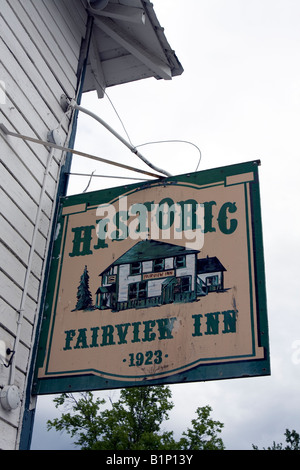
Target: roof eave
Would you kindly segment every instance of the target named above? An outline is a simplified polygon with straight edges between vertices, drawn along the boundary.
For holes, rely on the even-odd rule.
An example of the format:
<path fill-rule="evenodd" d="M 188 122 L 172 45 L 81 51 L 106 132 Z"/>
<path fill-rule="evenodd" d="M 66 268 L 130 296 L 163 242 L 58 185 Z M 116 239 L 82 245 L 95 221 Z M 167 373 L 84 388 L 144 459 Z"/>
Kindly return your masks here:
<path fill-rule="evenodd" d="M 183 73 L 183 68 L 175 53 L 171 48 L 164 33 L 164 29 L 160 25 L 154 10 L 153 5 L 149 0 L 127 0 L 127 7 L 119 5 L 115 0 L 110 0 L 106 8 L 98 11 L 88 8 L 89 13 L 93 18 L 94 23 L 87 66 L 85 82 L 83 88 L 83 92 L 97 90 L 99 98 L 103 97 L 106 88 L 151 77 L 168 80 Z M 134 16 L 135 12 L 142 11 L 146 19 L 144 24 L 141 18 Z M 129 17 L 132 11 L 133 22 Z"/>

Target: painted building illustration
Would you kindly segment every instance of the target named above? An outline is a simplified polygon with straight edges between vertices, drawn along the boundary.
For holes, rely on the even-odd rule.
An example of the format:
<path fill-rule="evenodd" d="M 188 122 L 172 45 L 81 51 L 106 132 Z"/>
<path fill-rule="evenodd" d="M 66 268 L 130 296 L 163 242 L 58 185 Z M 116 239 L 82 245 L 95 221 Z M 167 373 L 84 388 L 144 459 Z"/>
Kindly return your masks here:
<path fill-rule="evenodd" d="M 137 243 L 98 275 L 102 278 L 101 286 L 97 289 L 95 307 L 99 309 L 110 309 L 114 312 L 132 308 L 147 308 L 176 302 L 182 303 L 195 301 L 198 297 L 207 295 L 211 292 L 222 292 L 224 288 L 224 267 L 216 257 L 197 258 L 199 251 L 168 243 L 154 240 L 145 240 Z"/>

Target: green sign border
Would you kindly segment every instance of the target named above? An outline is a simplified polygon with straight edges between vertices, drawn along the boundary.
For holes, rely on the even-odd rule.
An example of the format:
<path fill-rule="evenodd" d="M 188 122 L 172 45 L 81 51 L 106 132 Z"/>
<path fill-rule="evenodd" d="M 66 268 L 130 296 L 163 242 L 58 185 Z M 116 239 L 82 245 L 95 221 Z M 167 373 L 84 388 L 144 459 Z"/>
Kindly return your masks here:
<path fill-rule="evenodd" d="M 247 183 L 250 187 L 250 207 L 245 209 L 251 211 L 252 219 L 253 246 L 255 285 L 258 317 L 257 322 L 259 346 L 264 347 L 265 355 L 263 359 L 239 360 L 222 363 L 202 364 L 196 366 L 182 372 L 170 372 L 171 376 L 149 380 L 143 376 L 140 381 L 115 380 L 114 378 L 103 378 L 91 373 L 83 373 L 79 375 L 43 378 L 41 379 L 37 377 L 38 368 L 42 366 L 45 360 L 47 338 L 49 334 L 52 306 L 55 301 L 53 297 L 54 287 L 59 275 L 58 268 L 58 258 L 61 248 L 63 230 L 53 244 L 53 249 L 45 299 L 41 313 L 43 319 L 38 348 L 35 375 L 33 385 L 33 394 L 45 394 L 80 391 L 121 388 L 145 385 L 169 384 L 234 378 L 262 376 L 270 375 L 270 366 L 265 275 L 259 186 L 258 169 L 261 161 L 253 161 L 228 166 L 141 183 L 71 196 L 60 198 L 58 223 L 63 223 L 62 209 L 80 204 L 86 204 L 91 206 L 109 202 L 116 199 L 125 193 L 142 190 L 158 185 L 186 184 L 195 186 L 226 182 L 227 177 L 253 172 L 254 180 Z"/>

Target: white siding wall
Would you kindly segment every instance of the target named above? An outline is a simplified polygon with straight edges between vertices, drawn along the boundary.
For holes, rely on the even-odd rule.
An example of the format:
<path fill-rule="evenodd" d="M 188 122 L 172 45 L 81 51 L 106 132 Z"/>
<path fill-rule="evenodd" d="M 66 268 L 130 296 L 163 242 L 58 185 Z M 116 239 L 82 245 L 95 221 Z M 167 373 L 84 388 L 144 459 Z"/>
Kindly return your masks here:
<path fill-rule="evenodd" d="M 142 264 L 142 272 L 145 273 L 152 272 L 152 268 L 153 262 L 152 260 L 148 261 L 144 261 Z"/>
<path fill-rule="evenodd" d="M 85 34 L 87 18 L 81 0 L 1 0 L 0 19 L 0 81 L 5 84 L 6 95 L 0 104 L 1 112 L 0 121 L 11 131 L 47 141 L 47 132 L 57 127 L 64 117 L 59 101 L 62 92 L 74 98 L 77 81 L 76 73 L 82 38 Z M 13 348 L 17 331 L 18 321 L 33 234 L 41 195 L 43 179 L 49 153 L 42 145 L 26 142 L 16 138 L 0 136 L 0 340 L 4 340 L 9 348 Z M 39 226 L 30 274 L 18 351 L 15 360 L 16 365 L 14 383 L 22 391 L 22 403 L 15 411 L 5 411 L 0 405 L 0 449 L 17 449 L 22 420 L 26 380 L 30 362 L 31 349 L 35 331 L 41 291 L 41 283 L 53 208 L 56 200 L 56 190 L 62 154 L 56 150 L 46 182 L 46 193 L 43 199 L 41 216 L 38 221 Z M 9 379 L 10 369 L 0 365 L 0 386 L 6 385 Z M 70 130 L 70 120 L 63 119 L 62 124 L 63 136 L 67 136 Z"/>
<path fill-rule="evenodd" d="M 164 279 L 159 279 L 148 281 L 148 297 L 153 297 L 160 296 L 162 293 L 162 285 L 166 278 L 162 278 Z"/>
<path fill-rule="evenodd" d="M 219 277 L 218 278 L 218 284 L 222 283 L 221 282 L 222 273 L 220 272 L 212 272 L 208 273 L 205 273 L 198 275 L 198 278 L 202 280 L 206 285 L 207 281 L 207 278 L 215 276 Z"/>
<path fill-rule="evenodd" d="M 186 266 L 183 268 L 178 268 L 176 272 L 176 277 L 183 276 L 191 276 L 191 289 L 194 290 L 195 276 L 195 254 L 190 254 L 186 256 Z"/>
<path fill-rule="evenodd" d="M 142 277 L 140 274 L 136 275 L 130 275 L 130 264 L 124 264 L 119 266 L 119 284 L 118 301 L 120 302 L 127 301 L 128 299 L 128 288 L 129 284 L 141 281 Z"/>

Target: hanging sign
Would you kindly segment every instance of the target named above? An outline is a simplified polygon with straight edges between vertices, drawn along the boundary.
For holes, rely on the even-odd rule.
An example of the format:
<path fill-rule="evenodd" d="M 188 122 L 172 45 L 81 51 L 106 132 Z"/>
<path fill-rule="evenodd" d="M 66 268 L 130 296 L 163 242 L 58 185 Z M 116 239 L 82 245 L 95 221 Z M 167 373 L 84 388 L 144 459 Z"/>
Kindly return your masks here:
<path fill-rule="evenodd" d="M 258 161 L 226 167 L 67 197 L 61 200 L 43 315 L 44 319 L 39 342 L 34 392 L 38 394 L 196 381 L 265 375 L 270 373 L 264 269 L 258 176 Z"/>

